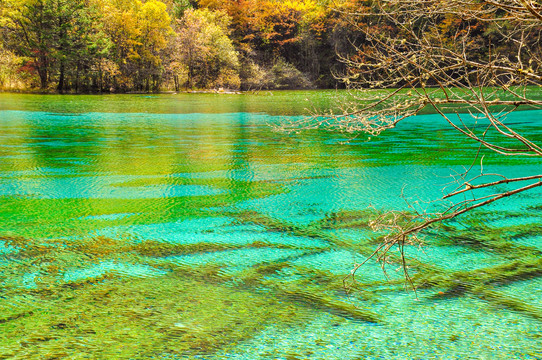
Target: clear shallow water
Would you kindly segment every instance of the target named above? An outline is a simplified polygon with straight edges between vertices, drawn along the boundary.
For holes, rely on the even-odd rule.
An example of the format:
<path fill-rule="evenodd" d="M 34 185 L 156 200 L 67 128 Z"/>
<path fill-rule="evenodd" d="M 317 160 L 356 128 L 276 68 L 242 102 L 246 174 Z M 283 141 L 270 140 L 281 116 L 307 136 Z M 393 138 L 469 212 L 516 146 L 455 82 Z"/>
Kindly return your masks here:
<path fill-rule="evenodd" d="M 359 272 L 359 289 L 347 296 L 341 282 L 355 263 L 371 253 L 377 244 L 367 225 L 369 204 L 379 209 L 405 208 L 399 192 L 426 200 L 438 197 L 450 173 L 470 164 L 473 145 L 462 141 L 435 115 L 418 116 L 371 142 L 357 139 L 345 144 L 342 135 L 313 131 L 293 136 L 271 132 L 269 125 L 282 117 L 302 114 L 301 99 L 317 95 L 317 105 L 328 106 L 326 93 L 302 92 L 234 96 L 202 95 L 50 97 L 0 94 L 0 358 L 15 359 L 85 358 L 154 359 L 422 359 L 433 358 L 460 359 L 542 359 L 542 279 L 540 189 L 504 201 L 428 234 L 426 252 L 412 251 L 413 273 L 420 287 L 417 301 L 412 293 L 404 291 L 401 277 L 389 268 L 391 280 L 386 280 L 378 266 L 370 263 Z M 541 160 L 501 158 L 488 153 L 483 164 L 496 172 L 515 175 L 540 173 Z M 525 134 L 542 141 L 542 112 L 518 112 L 509 119 Z"/>

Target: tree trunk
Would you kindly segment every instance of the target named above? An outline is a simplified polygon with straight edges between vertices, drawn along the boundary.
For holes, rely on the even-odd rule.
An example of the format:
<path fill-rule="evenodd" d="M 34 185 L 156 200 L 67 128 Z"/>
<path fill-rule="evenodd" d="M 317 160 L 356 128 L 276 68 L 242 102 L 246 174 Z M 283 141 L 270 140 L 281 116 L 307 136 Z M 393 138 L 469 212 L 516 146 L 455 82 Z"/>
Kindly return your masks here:
<path fill-rule="evenodd" d="M 38 60 L 37 69 L 40 80 L 40 87 L 43 91 L 47 88 L 48 84 L 48 66 L 47 62 L 48 62 L 47 56 L 43 55 L 41 55 Z"/>
<path fill-rule="evenodd" d="M 176 75 L 173 76 L 175 91 L 177 91 L 178 93 L 180 86 L 179 88 L 179 83 L 178 76 Z"/>
<path fill-rule="evenodd" d="M 65 67 L 63 59 L 60 64 L 60 69 L 59 80 L 58 84 L 57 89 L 58 92 L 63 93 L 64 89 L 65 75 Z"/>
<path fill-rule="evenodd" d="M 78 93 L 79 91 L 79 83 L 80 79 L 79 78 L 80 66 L 78 63 L 76 70 L 75 88 L 75 92 Z"/>

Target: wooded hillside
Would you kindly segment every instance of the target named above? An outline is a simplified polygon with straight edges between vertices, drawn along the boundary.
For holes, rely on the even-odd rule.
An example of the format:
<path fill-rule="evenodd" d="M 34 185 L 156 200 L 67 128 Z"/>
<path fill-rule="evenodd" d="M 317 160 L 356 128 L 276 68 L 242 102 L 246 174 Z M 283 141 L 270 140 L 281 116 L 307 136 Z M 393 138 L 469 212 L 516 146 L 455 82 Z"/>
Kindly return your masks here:
<path fill-rule="evenodd" d="M 348 59 L 364 57 L 364 32 L 344 14 L 373 11 L 372 1 L 352 0 L 114 0 L 0 0 L 0 89 L 9 90 L 37 89 L 62 92 L 108 92 L 153 91 L 193 89 L 270 89 L 333 88 L 345 85 L 335 77 L 343 75 L 348 66 Z M 454 21 L 443 17 L 440 32 L 452 41 Z M 385 24 L 378 24 L 374 29 L 376 34 L 384 29 L 387 33 L 394 30 Z M 480 28 L 481 37 L 491 37 L 490 29 Z M 478 45 L 483 45 L 483 38 Z"/>

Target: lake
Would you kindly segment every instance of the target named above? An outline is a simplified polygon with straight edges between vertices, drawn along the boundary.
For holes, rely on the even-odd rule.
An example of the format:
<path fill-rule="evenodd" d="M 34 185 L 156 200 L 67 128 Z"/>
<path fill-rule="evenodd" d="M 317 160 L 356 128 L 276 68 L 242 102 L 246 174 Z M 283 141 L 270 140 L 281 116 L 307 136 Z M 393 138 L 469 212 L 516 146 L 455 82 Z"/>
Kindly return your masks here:
<path fill-rule="evenodd" d="M 0 94 L 0 359 L 507 359 L 541 359 L 542 351 L 542 192 L 540 188 L 512 197 L 426 232 L 424 248 L 407 250 L 419 299 L 406 287 L 398 264 L 388 264 L 386 277 L 378 264 L 370 261 L 358 271 L 356 288 L 345 291 L 344 278 L 378 246 L 378 236 L 367 225 L 374 216 L 372 208 L 383 211 L 408 208 L 400 193 L 421 204 L 439 198 L 451 175 L 471 165 L 477 146 L 463 139 L 435 114 L 416 116 L 372 140 L 318 130 L 289 134 L 274 131 L 272 125 L 288 119 L 300 119 L 308 110 L 335 107 L 333 90 L 244 94 L 114 95 L 72 96 Z M 484 171 L 516 176 L 540 174 L 542 159 L 504 157 L 487 152 L 484 158 Z M 522 111 L 511 114 L 508 121 L 525 135 L 542 143 L 542 111 Z"/>

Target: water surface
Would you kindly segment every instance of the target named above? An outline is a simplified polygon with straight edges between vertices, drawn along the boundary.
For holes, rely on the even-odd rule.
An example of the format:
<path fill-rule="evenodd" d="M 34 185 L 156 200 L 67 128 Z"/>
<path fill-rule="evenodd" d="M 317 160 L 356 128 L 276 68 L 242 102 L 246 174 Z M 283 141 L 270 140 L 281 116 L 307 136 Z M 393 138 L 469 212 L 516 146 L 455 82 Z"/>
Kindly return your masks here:
<path fill-rule="evenodd" d="M 369 206 L 382 210 L 407 208 L 400 191 L 420 202 L 438 198 L 452 174 L 471 164 L 476 146 L 460 138 L 436 115 L 417 116 L 372 141 L 319 131 L 286 134 L 273 132 L 270 126 L 285 116 L 302 116 L 306 108 L 332 106 L 332 92 L 279 92 L 247 95 L 161 95 L 53 96 L 0 94 L 0 358 L 12 359 L 225 359 L 485 359 L 542 359 L 542 256 L 540 189 L 506 200 L 428 233 L 424 251 L 408 250 L 419 299 L 406 290 L 396 264 L 388 266 L 388 280 L 377 264 L 369 263 L 358 272 L 358 287 L 348 294 L 342 284 L 355 262 L 363 261 L 378 245 L 378 236 L 367 225 L 372 215 Z M 540 173 L 541 160 L 505 158 L 487 152 L 483 165 L 492 171 L 514 176 Z M 542 143 L 542 111 L 517 112 L 508 119 L 521 132 Z"/>

